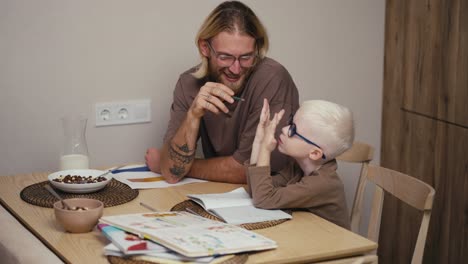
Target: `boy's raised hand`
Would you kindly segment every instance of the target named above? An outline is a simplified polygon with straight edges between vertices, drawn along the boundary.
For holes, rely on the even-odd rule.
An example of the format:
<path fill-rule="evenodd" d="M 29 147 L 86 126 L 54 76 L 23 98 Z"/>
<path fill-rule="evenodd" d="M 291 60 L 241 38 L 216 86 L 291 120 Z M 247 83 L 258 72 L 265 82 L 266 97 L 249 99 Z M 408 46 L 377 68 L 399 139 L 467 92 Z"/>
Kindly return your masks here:
<path fill-rule="evenodd" d="M 259 158 L 260 152 L 269 152 L 267 153 L 262 153 L 263 158 L 271 153 L 275 148 L 277 144 L 277 140 L 275 138 L 275 132 L 276 128 L 283 116 L 285 112 L 283 108 L 280 112 L 274 114 L 273 118 L 270 121 L 270 111 L 268 101 L 267 99 L 264 99 L 263 105 L 260 116 L 259 122 L 257 126 L 256 134 L 253 143 L 250 164 L 256 164 Z M 265 162 L 264 158 L 262 163 Z"/>
<path fill-rule="evenodd" d="M 255 164 L 257 161 L 258 153 L 260 145 L 263 140 L 264 134 L 265 134 L 265 130 L 269 123 L 270 112 L 268 100 L 264 99 L 259 121 L 253 143 L 250 162 L 251 164 Z"/>
<path fill-rule="evenodd" d="M 259 123 L 258 123 L 255 137 L 254 142 L 258 142 L 260 143 L 263 139 L 265 132 L 266 127 L 268 126 L 270 121 L 269 119 L 270 115 L 270 111 L 268 101 L 267 99 L 264 99 L 263 106 L 260 116 Z"/>
<path fill-rule="evenodd" d="M 277 145 L 277 141 L 275 137 L 275 134 L 276 128 L 283 116 L 285 112 L 283 108 L 280 112 L 274 114 L 273 118 L 269 121 L 268 122 L 268 126 L 266 127 L 261 145 L 261 149 L 267 150 L 267 151 L 271 152 L 275 149 Z"/>
<path fill-rule="evenodd" d="M 252 153 L 253 154 L 255 149 L 255 156 L 250 159 L 255 158 L 255 162 L 250 163 L 259 166 L 266 166 L 270 165 L 271 152 L 275 149 L 277 145 L 277 141 L 275 138 L 275 132 L 276 128 L 283 116 L 285 112 L 283 108 L 280 112 L 274 114 L 273 118 L 271 120 L 267 117 L 262 124 L 262 129 L 259 131 L 257 128 L 257 132 L 262 135 L 261 140 L 259 144 L 253 146 Z M 265 109 L 265 103 L 264 106 Z"/>

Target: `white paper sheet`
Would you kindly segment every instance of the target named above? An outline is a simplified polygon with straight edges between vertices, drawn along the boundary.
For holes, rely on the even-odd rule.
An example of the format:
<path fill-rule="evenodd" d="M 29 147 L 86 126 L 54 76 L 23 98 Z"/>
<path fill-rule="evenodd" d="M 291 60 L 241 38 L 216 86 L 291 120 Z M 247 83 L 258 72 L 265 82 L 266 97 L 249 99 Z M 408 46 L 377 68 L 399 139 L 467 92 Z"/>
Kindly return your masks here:
<path fill-rule="evenodd" d="M 192 178 L 185 177 L 179 182 L 174 184 L 170 184 L 165 181 L 161 175 L 150 171 L 146 171 L 144 172 L 121 172 L 116 174 L 112 174 L 113 178 L 127 185 L 133 189 L 141 189 L 160 188 L 164 188 L 191 183 L 200 182 L 206 182 L 205 180 L 201 180 Z M 152 179 L 154 181 L 145 181 L 144 179 L 148 180 Z M 124 168 L 131 168 L 131 166 L 127 166 L 129 167 Z M 136 180 L 141 182 L 135 182 Z M 137 167 L 136 165 L 132 167 Z"/>

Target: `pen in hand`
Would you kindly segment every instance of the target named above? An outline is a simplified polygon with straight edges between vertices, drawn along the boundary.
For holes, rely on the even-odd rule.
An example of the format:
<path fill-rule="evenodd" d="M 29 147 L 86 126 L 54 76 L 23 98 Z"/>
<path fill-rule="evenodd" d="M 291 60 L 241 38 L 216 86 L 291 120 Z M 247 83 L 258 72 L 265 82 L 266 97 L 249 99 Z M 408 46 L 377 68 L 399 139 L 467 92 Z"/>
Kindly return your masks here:
<path fill-rule="evenodd" d="M 240 97 L 234 96 L 232 96 L 233 99 L 237 101 L 245 101 L 245 99 Z"/>

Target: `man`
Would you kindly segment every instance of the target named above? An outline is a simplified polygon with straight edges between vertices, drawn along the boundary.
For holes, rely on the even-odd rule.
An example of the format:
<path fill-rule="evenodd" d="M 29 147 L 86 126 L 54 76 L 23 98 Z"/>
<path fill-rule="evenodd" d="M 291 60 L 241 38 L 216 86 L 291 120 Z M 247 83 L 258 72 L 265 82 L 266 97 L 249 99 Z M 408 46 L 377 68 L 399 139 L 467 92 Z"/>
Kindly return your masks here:
<path fill-rule="evenodd" d="M 236 183 L 246 183 L 246 175 L 243 163 L 249 159 L 257 125 L 265 97 L 270 103 L 270 110 L 277 112 L 284 108 L 286 116 L 294 113 L 299 107 L 297 89 L 291 77 L 285 68 L 277 62 L 265 56 L 269 43 L 265 28 L 250 8 L 238 1 L 223 2 L 211 12 L 202 25 L 196 37 L 196 42 L 203 63 L 181 74 L 175 89 L 170 121 L 164 140 L 164 145 L 161 151 L 153 148 L 149 148 L 144 159 L 152 171 L 161 173 L 167 182 L 174 184 L 186 176 L 213 181 Z M 287 158 L 276 150 L 272 155 L 272 171 L 279 171 L 287 163 Z M 200 136 L 205 159 L 195 159 L 196 147 Z M 280 123 L 279 128 L 287 124 Z"/>

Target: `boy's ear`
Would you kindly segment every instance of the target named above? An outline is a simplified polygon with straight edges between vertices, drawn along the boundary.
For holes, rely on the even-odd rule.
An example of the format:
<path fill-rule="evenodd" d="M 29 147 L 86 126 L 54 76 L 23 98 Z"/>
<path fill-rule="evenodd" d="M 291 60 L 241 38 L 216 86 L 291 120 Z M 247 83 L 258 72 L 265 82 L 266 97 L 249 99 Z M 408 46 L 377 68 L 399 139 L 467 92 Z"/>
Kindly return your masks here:
<path fill-rule="evenodd" d="M 320 160 L 321 160 L 323 155 L 323 151 L 320 149 L 316 147 L 313 147 L 311 151 L 309 153 L 309 158 L 315 161 Z"/>

